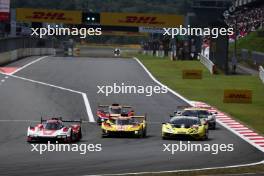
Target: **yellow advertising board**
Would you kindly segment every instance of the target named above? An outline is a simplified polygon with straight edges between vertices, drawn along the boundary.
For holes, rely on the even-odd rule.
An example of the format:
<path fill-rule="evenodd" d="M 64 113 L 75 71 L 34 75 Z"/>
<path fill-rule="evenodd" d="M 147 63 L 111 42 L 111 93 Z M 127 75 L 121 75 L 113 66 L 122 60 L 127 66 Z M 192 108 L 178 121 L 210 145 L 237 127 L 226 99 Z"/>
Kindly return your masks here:
<path fill-rule="evenodd" d="M 100 20 L 101 25 L 120 26 L 126 26 L 147 27 L 179 27 L 179 26 L 184 24 L 184 16 L 180 15 L 155 14 L 135 13 L 118 13 L 102 12 L 100 15 Z"/>
<path fill-rule="evenodd" d="M 75 24 L 81 24 L 82 22 L 82 12 L 80 11 L 57 10 L 39 9 L 21 8 L 17 8 L 19 9 L 16 9 L 16 20 L 22 22 L 36 22 L 55 23 Z"/>
<path fill-rule="evenodd" d="M 182 70 L 182 78 L 185 79 L 202 79 L 202 70 L 197 70 L 193 69 L 191 70 Z"/>
<path fill-rule="evenodd" d="M 224 90 L 224 103 L 252 103 L 252 91 L 250 90 L 241 90 L 231 89 L 227 89 L 229 90 Z"/>
<path fill-rule="evenodd" d="M 141 37 L 148 36 L 148 34 L 146 33 L 132 32 L 118 31 L 104 31 L 103 30 L 102 35 L 118 36 L 132 36 L 136 37 L 139 36 L 137 37 L 143 36 Z"/>

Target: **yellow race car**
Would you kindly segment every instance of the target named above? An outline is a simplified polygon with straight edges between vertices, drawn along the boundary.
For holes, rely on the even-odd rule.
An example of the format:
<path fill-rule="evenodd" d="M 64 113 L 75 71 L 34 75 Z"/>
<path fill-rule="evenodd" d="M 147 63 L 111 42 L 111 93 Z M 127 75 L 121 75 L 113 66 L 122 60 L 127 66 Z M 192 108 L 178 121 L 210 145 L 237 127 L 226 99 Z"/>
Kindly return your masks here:
<path fill-rule="evenodd" d="M 102 131 L 102 137 L 117 136 L 127 136 L 146 137 L 147 133 L 146 126 L 147 128 L 146 120 L 146 116 L 120 116 L 118 117 L 114 117 L 110 118 L 102 123 L 101 127 Z"/>
<path fill-rule="evenodd" d="M 188 137 L 197 140 L 204 140 L 208 139 L 208 129 L 201 121 L 198 117 L 182 116 L 174 116 L 176 117 L 172 117 L 168 123 L 163 123 L 162 128 L 162 137 L 163 139 L 174 138 L 184 138 Z"/>
<path fill-rule="evenodd" d="M 187 116 L 198 117 L 202 122 L 202 123 L 206 124 L 209 129 L 216 129 L 216 116 L 214 116 L 218 113 L 212 113 L 208 111 L 209 110 L 204 108 L 188 107 L 190 108 L 185 108 L 181 111 L 176 111 L 175 110 L 174 115 Z"/>

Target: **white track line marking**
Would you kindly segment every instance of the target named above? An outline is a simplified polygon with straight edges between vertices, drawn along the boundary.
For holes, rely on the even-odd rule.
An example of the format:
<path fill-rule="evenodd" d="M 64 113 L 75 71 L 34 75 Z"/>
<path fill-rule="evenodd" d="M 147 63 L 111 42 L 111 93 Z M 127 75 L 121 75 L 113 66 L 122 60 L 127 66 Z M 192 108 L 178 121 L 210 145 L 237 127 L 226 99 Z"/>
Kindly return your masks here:
<path fill-rule="evenodd" d="M 70 89 L 59 86 L 54 85 L 47 83 L 26 78 L 14 75 L 10 75 L 10 77 L 16 78 L 22 80 L 35 83 L 47 86 L 52 87 L 63 90 L 82 95 L 86 109 L 87 114 L 90 121 L 91 122 L 95 122 L 95 121 L 90 105 L 89 101 L 87 97 L 86 93 Z M 3 74 L 2 72 L 1 74 Z"/>
<path fill-rule="evenodd" d="M 118 176 L 129 175 L 133 175 L 150 174 L 155 174 L 172 173 L 186 172 L 199 171 L 208 170 L 221 169 L 234 168 L 243 167 L 252 166 L 262 164 L 264 164 L 264 159 L 263 161 L 247 164 L 235 165 L 231 166 L 215 167 L 208 168 L 194 169 L 177 170 L 167 171 L 148 172 L 138 172 L 130 173 L 114 174 L 107 174 L 91 175 L 83 175 L 86 176 Z"/>
<path fill-rule="evenodd" d="M 231 127 L 224 123 L 218 120 L 217 121 L 218 123 L 227 129 L 231 132 L 235 134 L 240 137 L 240 138 L 244 140 L 256 148 L 263 152 L 264 152 L 264 148 L 263 148 L 256 144 L 252 141 L 251 137 L 252 137 L 254 136 L 250 136 L 249 138 L 245 136 L 244 135 L 239 133 L 240 132 L 235 130 L 237 129 L 233 129 L 237 127 Z M 242 127 L 238 128 L 241 129 L 241 128 Z M 245 129 L 247 128 L 242 128 Z"/>
<path fill-rule="evenodd" d="M 160 85 L 164 87 L 167 87 L 168 91 L 175 95 L 179 98 L 181 99 L 190 105 L 193 106 L 192 102 L 188 100 L 184 97 L 182 96 L 178 93 L 168 87 L 157 80 L 148 70 L 141 62 L 138 58 L 135 57 L 132 59 L 136 60 L 139 64 L 145 71 L 150 77 L 153 81 Z"/>
<path fill-rule="evenodd" d="M 89 104 L 88 98 L 86 93 L 82 93 L 82 95 L 86 108 L 86 109 L 89 119 L 90 122 L 95 122 L 95 119 L 94 119 L 92 111 L 90 107 L 90 102 Z"/>
<path fill-rule="evenodd" d="M 14 72 L 8 74 L 11 75 L 12 75 L 22 70 L 23 69 L 24 69 L 29 66 L 37 62 L 41 61 L 41 60 L 46 58 L 50 56 L 44 56 L 42 57 L 41 57 L 23 66 L 15 70 Z"/>

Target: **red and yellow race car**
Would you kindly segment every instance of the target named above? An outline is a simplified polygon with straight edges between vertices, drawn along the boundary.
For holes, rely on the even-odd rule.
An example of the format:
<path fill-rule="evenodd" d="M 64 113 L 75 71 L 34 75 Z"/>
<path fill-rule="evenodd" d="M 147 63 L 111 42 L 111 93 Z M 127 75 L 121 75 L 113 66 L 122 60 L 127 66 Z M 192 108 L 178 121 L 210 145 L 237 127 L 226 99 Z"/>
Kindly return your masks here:
<path fill-rule="evenodd" d="M 98 119 L 97 117 L 97 122 L 99 125 L 103 122 L 107 120 L 111 117 L 118 117 L 122 114 L 127 116 L 131 116 L 135 115 L 133 108 L 130 106 L 115 104 L 111 104 L 113 105 L 99 105 L 98 107 L 97 114 L 96 112 Z"/>
<path fill-rule="evenodd" d="M 102 131 L 102 137 L 117 136 L 128 136 L 143 137 L 141 138 L 146 137 L 147 133 L 147 129 L 146 116 L 131 116 L 123 115 L 125 116 L 113 117 L 112 117 L 102 123 L 101 127 Z"/>

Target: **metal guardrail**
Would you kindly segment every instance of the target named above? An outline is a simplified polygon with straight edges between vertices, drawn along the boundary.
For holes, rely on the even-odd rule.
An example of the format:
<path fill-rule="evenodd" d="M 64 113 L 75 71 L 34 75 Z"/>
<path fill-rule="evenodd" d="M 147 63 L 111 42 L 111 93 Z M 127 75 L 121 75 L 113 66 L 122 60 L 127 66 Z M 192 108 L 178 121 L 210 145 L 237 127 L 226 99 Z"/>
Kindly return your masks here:
<path fill-rule="evenodd" d="M 199 55 L 199 59 L 202 64 L 209 70 L 211 74 L 215 74 L 216 72 L 216 66 L 215 65 L 211 60 L 204 56 L 200 54 Z"/>
<path fill-rule="evenodd" d="M 250 60 L 250 56 L 251 57 L 248 50 L 246 49 L 241 49 L 241 59 L 245 61 L 246 60 Z"/>
<path fill-rule="evenodd" d="M 262 66 L 260 66 L 259 69 L 259 76 L 263 83 L 264 83 L 264 70 Z"/>
<path fill-rule="evenodd" d="M 264 53 L 253 51 L 252 53 L 252 57 L 254 64 L 261 65 L 259 64 L 264 64 Z"/>

